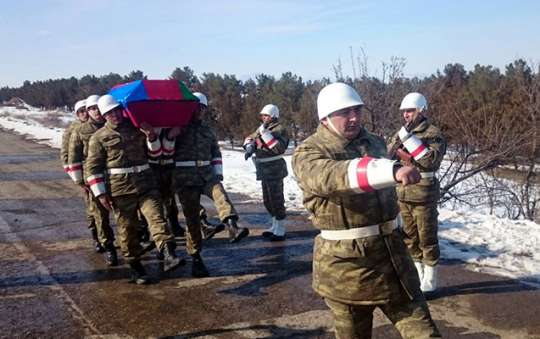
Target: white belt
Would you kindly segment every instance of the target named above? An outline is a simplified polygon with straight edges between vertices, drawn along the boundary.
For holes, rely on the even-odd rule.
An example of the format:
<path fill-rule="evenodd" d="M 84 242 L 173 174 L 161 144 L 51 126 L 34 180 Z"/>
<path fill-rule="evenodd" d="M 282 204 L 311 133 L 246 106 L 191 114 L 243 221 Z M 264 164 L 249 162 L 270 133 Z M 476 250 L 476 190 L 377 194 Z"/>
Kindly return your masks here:
<path fill-rule="evenodd" d="M 394 218 L 394 220 L 378 225 L 373 225 L 362 227 L 343 230 L 321 230 L 320 236 L 326 240 L 349 240 L 363 238 L 371 236 L 380 235 L 382 230 L 382 234 L 389 234 L 399 226 L 397 222 Z"/>
<path fill-rule="evenodd" d="M 199 167 L 206 166 L 210 165 L 210 161 L 196 160 L 198 161 L 177 161 L 176 164 L 177 167 Z"/>
<path fill-rule="evenodd" d="M 143 165 L 130 167 L 122 168 L 111 168 L 107 170 L 107 173 L 113 175 L 118 174 L 122 174 L 139 173 L 144 171 L 150 169 L 150 167 L 147 163 Z"/>
<path fill-rule="evenodd" d="M 283 158 L 283 155 L 279 155 L 277 156 L 261 158 L 256 158 L 255 161 L 261 163 L 269 162 L 281 159 Z"/>
<path fill-rule="evenodd" d="M 422 178 L 433 178 L 435 176 L 435 172 L 421 172 L 420 174 Z"/>
<path fill-rule="evenodd" d="M 155 160 L 149 159 L 148 162 L 154 164 L 162 164 L 160 165 L 173 164 L 174 162 L 174 160 L 172 159 L 165 159 Z"/>

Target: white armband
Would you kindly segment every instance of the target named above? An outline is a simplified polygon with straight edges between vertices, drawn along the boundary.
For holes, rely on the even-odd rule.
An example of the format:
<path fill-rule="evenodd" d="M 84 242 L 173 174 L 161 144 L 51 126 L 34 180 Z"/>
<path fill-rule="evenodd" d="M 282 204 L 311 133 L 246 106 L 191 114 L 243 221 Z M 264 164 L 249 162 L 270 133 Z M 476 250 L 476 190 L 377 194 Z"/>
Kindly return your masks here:
<path fill-rule="evenodd" d="M 348 167 L 348 178 L 350 188 L 359 193 L 364 193 L 395 186 L 396 182 L 394 176 L 394 166 L 396 161 L 385 159 L 379 159 L 368 157 L 364 157 L 351 160 Z"/>

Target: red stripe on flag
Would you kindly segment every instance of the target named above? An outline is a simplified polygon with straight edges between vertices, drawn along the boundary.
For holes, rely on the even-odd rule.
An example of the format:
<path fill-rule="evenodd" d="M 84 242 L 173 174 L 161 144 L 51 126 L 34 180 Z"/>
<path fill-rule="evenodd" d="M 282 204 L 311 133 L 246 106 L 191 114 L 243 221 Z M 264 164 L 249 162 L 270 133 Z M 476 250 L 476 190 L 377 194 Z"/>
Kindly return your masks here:
<path fill-rule="evenodd" d="M 426 146 L 423 144 L 421 144 L 417 149 L 412 152 L 411 153 L 411 154 L 414 158 L 424 150 L 426 149 Z"/>
<path fill-rule="evenodd" d="M 149 99 L 154 100 L 179 100 L 184 99 L 180 91 L 179 85 L 177 80 L 142 80 L 144 87 Z"/>
<path fill-rule="evenodd" d="M 359 187 L 363 192 L 372 192 L 375 190 L 369 184 L 367 174 L 367 167 L 369 163 L 374 159 L 370 157 L 364 157 L 358 162 L 357 169 L 357 179 Z"/>

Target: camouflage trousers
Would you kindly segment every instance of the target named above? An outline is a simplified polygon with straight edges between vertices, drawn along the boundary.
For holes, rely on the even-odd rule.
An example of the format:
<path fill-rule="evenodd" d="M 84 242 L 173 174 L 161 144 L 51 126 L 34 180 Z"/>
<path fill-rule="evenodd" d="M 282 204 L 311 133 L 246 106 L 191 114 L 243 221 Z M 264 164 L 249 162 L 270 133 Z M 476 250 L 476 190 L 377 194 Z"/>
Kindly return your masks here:
<path fill-rule="evenodd" d="M 186 249 L 189 255 L 195 255 L 200 253 L 202 249 L 201 220 L 199 212 L 200 210 L 200 198 L 202 190 L 202 187 L 198 186 L 177 186 L 177 194 L 182 207 L 182 210 L 185 217 L 186 225 L 188 232 L 186 232 Z"/>
<path fill-rule="evenodd" d="M 201 216 L 206 214 L 203 207 L 200 204 L 200 198 L 203 194 L 211 198 L 214 202 L 220 219 L 223 223 L 227 218 L 231 218 L 239 219 L 236 211 L 221 182 L 217 181 L 212 181 L 203 186 L 178 186 L 177 192 L 186 221 L 186 225 L 188 229 L 188 233 L 186 237 L 186 244 L 187 250 L 190 255 L 198 254 L 202 248 L 201 223 Z"/>
<path fill-rule="evenodd" d="M 401 214 L 403 221 L 404 241 L 414 261 L 418 261 L 430 266 L 434 266 L 439 263 L 440 253 L 437 234 L 438 230 L 438 213 L 436 203 L 423 204 L 413 203 L 405 203 L 400 201 L 399 204 Z"/>
<path fill-rule="evenodd" d="M 214 203 L 219 216 L 220 222 L 225 222 L 229 218 L 233 218 L 238 221 L 238 215 L 228 195 L 220 181 L 214 181 L 216 182 L 211 182 L 204 186 L 203 194 L 211 199 Z M 206 214 L 204 207 L 201 204 L 201 216 Z"/>
<path fill-rule="evenodd" d="M 335 325 L 335 334 L 337 339 L 367 339 L 372 337 L 373 317 L 373 312 L 377 306 L 394 325 L 403 338 L 419 339 L 420 338 L 439 338 L 441 337 L 437 328 L 431 317 L 427 304 L 424 300 L 411 301 L 408 297 L 404 296 L 399 301 L 380 305 L 352 305 L 339 302 L 326 298 L 325 302 L 331 310 L 333 314 Z"/>
<path fill-rule="evenodd" d="M 114 233 L 110 225 L 109 214 L 108 210 L 103 207 L 97 198 L 95 198 L 91 192 L 85 191 L 84 197 L 86 208 L 86 212 L 88 223 L 88 227 L 92 232 L 93 235 L 95 231 L 97 239 L 94 240 L 98 241 L 103 247 L 107 248 L 114 245 Z"/>
<path fill-rule="evenodd" d="M 175 241 L 173 237 L 167 229 L 167 225 L 164 218 L 161 199 L 157 190 L 153 190 L 142 194 L 131 194 L 113 197 L 112 200 L 114 208 L 114 213 L 117 224 L 118 241 L 123 255 L 127 262 L 137 261 L 141 255 L 142 249 L 139 239 L 139 224 L 138 211 L 139 209 L 148 223 L 150 233 L 159 250 L 161 250 L 165 247 L 167 242 Z"/>
<path fill-rule="evenodd" d="M 261 180 L 263 195 L 263 200 L 265 207 L 271 216 L 279 220 L 285 219 L 286 213 L 284 201 L 283 184 L 283 179 L 276 180 Z"/>
<path fill-rule="evenodd" d="M 166 219 L 169 223 L 170 228 L 171 232 L 175 233 L 179 232 L 180 225 L 178 221 L 178 215 L 179 211 L 176 202 L 175 196 L 176 194 L 173 183 L 174 168 L 160 167 L 153 171 L 158 180 L 159 190 L 163 204 Z"/>

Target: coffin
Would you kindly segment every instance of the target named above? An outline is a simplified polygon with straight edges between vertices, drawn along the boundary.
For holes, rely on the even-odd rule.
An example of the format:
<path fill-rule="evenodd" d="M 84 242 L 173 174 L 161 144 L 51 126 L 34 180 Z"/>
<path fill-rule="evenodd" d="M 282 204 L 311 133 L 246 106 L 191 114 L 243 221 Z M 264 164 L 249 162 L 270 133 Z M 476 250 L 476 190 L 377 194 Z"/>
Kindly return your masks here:
<path fill-rule="evenodd" d="M 188 89 L 182 82 L 175 80 L 138 80 L 114 86 L 109 92 L 114 98 L 122 104 L 125 116 L 129 118 L 136 127 L 140 127 L 141 122 L 145 122 L 154 127 L 163 127 L 184 126 L 188 124 L 194 112 L 198 107 L 198 99 Z"/>

